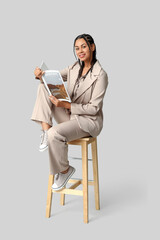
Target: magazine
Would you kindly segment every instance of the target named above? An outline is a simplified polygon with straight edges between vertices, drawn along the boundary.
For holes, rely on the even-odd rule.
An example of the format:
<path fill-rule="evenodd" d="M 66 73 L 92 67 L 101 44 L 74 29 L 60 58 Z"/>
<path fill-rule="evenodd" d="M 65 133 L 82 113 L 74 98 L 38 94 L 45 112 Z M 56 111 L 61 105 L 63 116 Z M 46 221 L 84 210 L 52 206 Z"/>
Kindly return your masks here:
<path fill-rule="evenodd" d="M 42 79 L 49 94 L 54 96 L 61 101 L 64 101 L 71 102 L 71 100 L 66 87 L 64 83 L 63 79 L 59 71 L 57 70 L 48 70 L 48 68 L 44 62 L 42 62 L 40 68 L 41 70 L 45 72 L 42 76 Z"/>

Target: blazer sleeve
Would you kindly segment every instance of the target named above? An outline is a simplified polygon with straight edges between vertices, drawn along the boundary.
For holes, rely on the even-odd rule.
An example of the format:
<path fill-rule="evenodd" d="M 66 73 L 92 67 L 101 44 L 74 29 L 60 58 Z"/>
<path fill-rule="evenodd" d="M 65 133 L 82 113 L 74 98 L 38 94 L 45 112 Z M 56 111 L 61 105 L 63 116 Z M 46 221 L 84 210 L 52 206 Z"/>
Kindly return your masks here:
<path fill-rule="evenodd" d="M 70 110 L 73 115 L 96 115 L 98 112 L 102 107 L 103 103 L 103 99 L 108 85 L 108 76 L 106 72 L 104 70 L 98 77 L 97 81 L 96 79 L 96 85 L 95 83 L 94 89 L 92 93 L 92 96 L 88 104 L 71 103 L 71 108 Z"/>
<path fill-rule="evenodd" d="M 59 71 L 63 79 L 63 81 L 67 81 L 68 72 L 68 68 L 69 67 L 65 68 Z"/>

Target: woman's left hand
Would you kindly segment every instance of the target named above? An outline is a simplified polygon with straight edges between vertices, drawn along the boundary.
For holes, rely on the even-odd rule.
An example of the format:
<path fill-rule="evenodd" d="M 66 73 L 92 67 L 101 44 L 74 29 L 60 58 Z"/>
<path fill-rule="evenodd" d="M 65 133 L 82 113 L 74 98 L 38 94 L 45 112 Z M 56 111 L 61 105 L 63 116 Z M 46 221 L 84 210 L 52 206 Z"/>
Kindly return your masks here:
<path fill-rule="evenodd" d="M 70 109 L 70 103 L 68 102 L 58 100 L 57 98 L 52 95 L 53 96 L 49 96 L 49 98 L 53 104 L 57 107 L 61 107 Z"/>

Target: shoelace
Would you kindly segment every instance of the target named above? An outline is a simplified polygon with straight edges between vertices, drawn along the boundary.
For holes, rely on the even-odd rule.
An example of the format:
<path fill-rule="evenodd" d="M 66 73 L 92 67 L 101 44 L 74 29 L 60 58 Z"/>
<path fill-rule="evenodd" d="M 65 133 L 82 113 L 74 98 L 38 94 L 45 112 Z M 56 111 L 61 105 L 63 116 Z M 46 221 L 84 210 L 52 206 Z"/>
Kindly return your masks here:
<path fill-rule="evenodd" d="M 46 145 L 48 140 L 47 133 L 48 132 L 41 130 L 44 132 L 40 135 L 41 139 L 41 143 L 39 144 L 45 144 Z"/>
<path fill-rule="evenodd" d="M 62 172 L 55 174 L 55 178 L 57 181 L 60 175 L 64 175 L 61 173 Z"/>
<path fill-rule="evenodd" d="M 59 177 L 59 173 L 58 172 L 55 176 L 55 178 L 57 181 Z"/>

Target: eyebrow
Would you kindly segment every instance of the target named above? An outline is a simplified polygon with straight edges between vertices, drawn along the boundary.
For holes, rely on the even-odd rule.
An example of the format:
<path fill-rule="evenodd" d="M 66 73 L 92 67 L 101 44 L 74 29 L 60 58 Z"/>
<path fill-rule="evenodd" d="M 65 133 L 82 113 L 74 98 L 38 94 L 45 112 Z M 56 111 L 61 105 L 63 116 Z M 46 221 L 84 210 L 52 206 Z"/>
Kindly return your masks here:
<path fill-rule="evenodd" d="M 85 44 L 84 42 L 81 46 Z M 74 46 L 77 47 L 79 46 Z"/>

